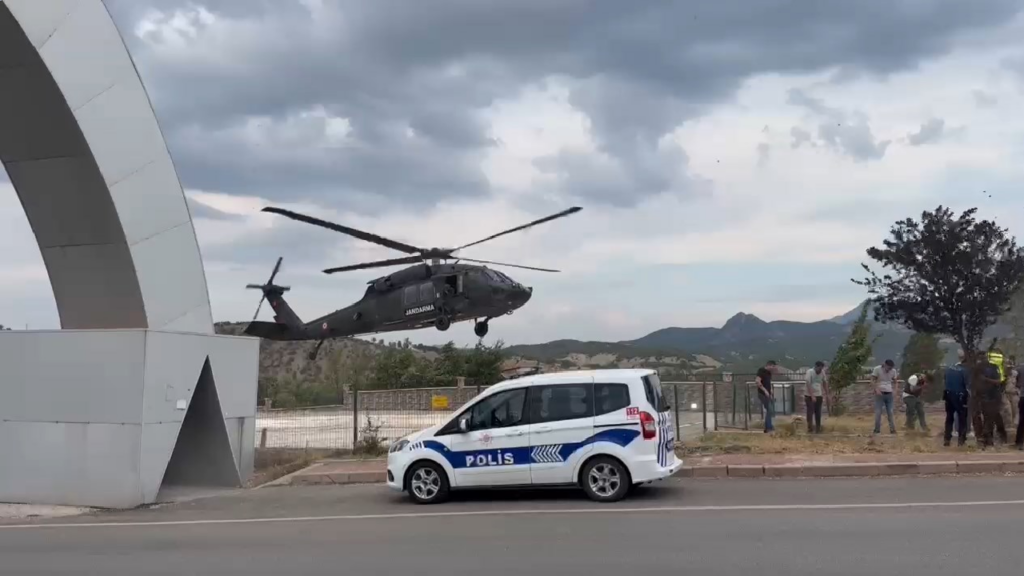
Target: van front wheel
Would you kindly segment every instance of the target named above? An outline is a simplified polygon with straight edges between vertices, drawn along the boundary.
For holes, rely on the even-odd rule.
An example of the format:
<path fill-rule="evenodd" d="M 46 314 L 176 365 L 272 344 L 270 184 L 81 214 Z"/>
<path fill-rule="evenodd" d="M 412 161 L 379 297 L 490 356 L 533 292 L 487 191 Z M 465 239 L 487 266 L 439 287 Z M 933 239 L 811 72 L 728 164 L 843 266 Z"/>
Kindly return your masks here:
<path fill-rule="evenodd" d="M 589 498 L 598 502 L 615 502 L 624 498 L 630 490 L 632 482 L 628 469 L 617 459 L 601 456 L 589 461 L 583 470 L 581 482 L 583 488 Z"/>
<path fill-rule="evenodd" d="M 409 496 L 416 504 L 434 504 L 443 502 L 447 499 L 449 492 L 449 485 L 445 471 L 435 463 L 427 461 L 421 461 L 413 465 L 408 474 L 407 488 Z"/>

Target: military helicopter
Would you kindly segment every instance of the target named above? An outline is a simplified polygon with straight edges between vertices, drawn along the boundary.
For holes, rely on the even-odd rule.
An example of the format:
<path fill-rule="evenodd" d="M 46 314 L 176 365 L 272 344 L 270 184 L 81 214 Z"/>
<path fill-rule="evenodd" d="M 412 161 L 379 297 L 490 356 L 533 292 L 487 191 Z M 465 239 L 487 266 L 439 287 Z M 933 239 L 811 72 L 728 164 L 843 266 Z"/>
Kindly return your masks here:
<path fill-rule="evenodd" d="M 419 329 L 432 326 L 441 331 L 448 330 L 452 323 L 474 319 L 474 334 L 482 338 L 488 333 L 490 320 L 513 312 L 527 303 L 532 295 L 532 287 L 526 287 L 497 270 L 480 265 L 459 263 L 461 261 L 511 267 L 546 272 L 560 272 L 556 270 L 455 256 L 459 251 L 505 235 L 579 212 L 582 208 L 574 207 L 456 248 L 421 248 L 281 208 L 265 207 L 261 211 L 282 215 L 295 220 L 315 225 L 408 254 L 403 257 L 325 269 L 326 274 L 406 264 L 414 265 L 370 281 L 362 298 L 353 304 L 306 323 L 302 322 L 282 296 L 291 287 L 275 285 L 274 281 L 284 259 L 279 257 L 267 282 L 263 284 L 249 284 L 245 288 L 262 290 L 262 295 L 253 318 L 245 330 L 246 334 L 270 340 L 291 341 L 314 340 L 318 343 L 308 356 L 313 360 L 326 339 L 375 333 Z M 264 300 L 268 301 L 275 313 L 274 322 L 256 321 Z"/>

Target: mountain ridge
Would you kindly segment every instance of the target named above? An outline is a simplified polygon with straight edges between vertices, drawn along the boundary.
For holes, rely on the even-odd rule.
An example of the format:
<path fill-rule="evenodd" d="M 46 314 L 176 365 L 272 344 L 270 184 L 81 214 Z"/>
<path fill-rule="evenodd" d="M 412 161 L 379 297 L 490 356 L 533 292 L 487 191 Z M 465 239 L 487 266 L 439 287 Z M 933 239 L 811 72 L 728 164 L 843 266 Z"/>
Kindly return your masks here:
<path fill-rule="evenodd" d="M 524 359 L 563 365 L 570 354 L 595 356 L 597 351 L 605 358 L 575 359 L 578 367 L 595 367 L 609 364 L 607 356 L 614 355 L 618 364 L 631 363 L 634 358 L 653 355 L 689 359 L 678 367 L 697 372 L 713 369 L 740 372 L 751 372 L 771 358 L 788 368 L 796 369 L 812 365 L 817 360 L 829 361 L 849 333 L 864 302 L 846 313 L 829 319 L 810 322 L 783 320 L 767 321 L 753 314 L 740 312 L 732 316 L 720 327 L 668 327 L 659 329 L 635 339 L 615 342 L 585 342 L 565 339 L 540 344 L 508 346 L 505 353 Z M 872 336 L 877 336 L 872 362 L 890 358 L 898 360 L 912 332 L 901 326 L 877 322 L 869 315 Z"/>

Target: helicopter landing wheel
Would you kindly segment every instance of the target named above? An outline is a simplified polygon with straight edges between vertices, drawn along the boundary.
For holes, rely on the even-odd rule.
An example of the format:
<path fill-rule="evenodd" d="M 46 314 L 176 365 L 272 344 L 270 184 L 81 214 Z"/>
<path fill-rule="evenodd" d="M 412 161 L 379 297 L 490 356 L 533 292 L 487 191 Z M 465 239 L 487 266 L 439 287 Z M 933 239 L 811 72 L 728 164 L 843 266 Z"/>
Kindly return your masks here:
<path fill-rule="evenodd" d="M 443 314 L 435 319 L 435 327 L 440 331 L 446 331 L 451 325 L 451 319 L 447 314 Z"/>
<path fill-rule="evenodd" d="M 474 332 L 478 337 L 482 338 L 486 336 L 488 332 L 489 328 L 488 319 L 481 322 L 477 322 L 474 326 Z"/>

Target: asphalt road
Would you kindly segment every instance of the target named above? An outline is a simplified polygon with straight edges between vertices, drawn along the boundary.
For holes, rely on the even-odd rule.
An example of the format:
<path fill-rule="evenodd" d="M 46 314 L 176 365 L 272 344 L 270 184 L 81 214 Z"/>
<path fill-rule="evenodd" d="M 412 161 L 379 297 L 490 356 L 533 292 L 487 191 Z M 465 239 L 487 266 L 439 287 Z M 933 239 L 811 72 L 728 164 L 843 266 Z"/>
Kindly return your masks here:
<path fill-rule="evenodd" d="M 585 574 L 589 576 L 631 573 L 646 569 L 707 575 L 774 574 L 819 576 L 876 573 L 915 575 L 1011 574 L 1019 572 L 1021 522 L 1024 517 L 1024 478 L 1018 476 L 902 479 L 760 480 L 674 480 L 638 493 L 633 498 L 612 506 L 593 505 L 574 491 L 466 494 L 442 506 L 418 507 L 378 486 L 271 488 L 229 494 L 149 509 L 16 524 L 0 524 L 0 574 L 231 574 L 460 575 Z"/>

